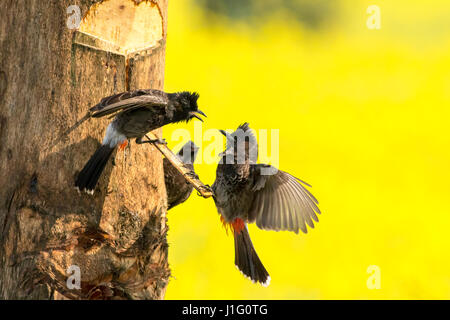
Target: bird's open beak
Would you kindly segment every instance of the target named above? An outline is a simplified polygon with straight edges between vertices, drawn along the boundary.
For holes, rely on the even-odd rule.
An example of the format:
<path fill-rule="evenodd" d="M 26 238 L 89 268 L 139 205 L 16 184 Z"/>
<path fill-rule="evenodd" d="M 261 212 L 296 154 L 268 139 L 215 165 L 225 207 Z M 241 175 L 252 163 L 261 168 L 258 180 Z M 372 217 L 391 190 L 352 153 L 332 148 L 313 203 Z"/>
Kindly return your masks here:
<path fill-rule="evenodd" d="M 207 117 L 206 114 L 205 114 L 200 110 L 198 110 L 195 112 L 205 117 Z"/>
<path fill-rule="evenodd" d="M 198 116 L 199 113 L 201 115 L 205 117 L 207 116 L 201 111 L 199 110 L 196 111 L 190 112 L 191 119 L 193 117 L 194 117 L 203 122 L 203 119 Z"/>

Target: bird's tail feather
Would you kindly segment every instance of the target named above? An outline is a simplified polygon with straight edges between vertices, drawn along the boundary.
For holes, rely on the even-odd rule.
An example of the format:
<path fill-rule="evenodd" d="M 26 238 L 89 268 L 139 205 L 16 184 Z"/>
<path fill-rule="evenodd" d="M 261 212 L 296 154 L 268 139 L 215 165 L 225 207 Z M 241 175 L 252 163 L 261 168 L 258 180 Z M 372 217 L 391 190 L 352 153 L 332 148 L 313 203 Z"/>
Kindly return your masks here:
<path fill-rule="evenodd" d="M 248 277 L 254 282 L 259 282 L 264 286 L 268 286 L 270 282 L 270 277 L 268 273 L 259 258 L 254 248 L 248 232 L 247 224 L 243 229 L 239 231 L 234 231 L 235 247 L 235 264 L 238 269 L 242 272 L 244 276 Z"/>
<path fill-rule="evenodd" d="M 108 145 L 103 145 L 96 150 L 96 151 L 86 164 L 79 174 L 76 180 L 75 185 L 79 190 L 89 192 L 87 193 L 92 193 L 98 181 L 100 176 L 104 169 L 107 163 L 115 148 L 115 147 L 112 148 Z"/>

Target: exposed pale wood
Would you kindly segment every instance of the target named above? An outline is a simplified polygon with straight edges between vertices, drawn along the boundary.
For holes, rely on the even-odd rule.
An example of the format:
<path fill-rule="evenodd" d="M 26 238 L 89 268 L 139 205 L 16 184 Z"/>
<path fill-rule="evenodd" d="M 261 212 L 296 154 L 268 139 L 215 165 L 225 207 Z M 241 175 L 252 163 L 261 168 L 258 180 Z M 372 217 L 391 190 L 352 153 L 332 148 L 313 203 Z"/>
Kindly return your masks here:
<path fill-rule="evenodd" d="M 157 1 L 138 1 L 108 0 L 101 3 L 94 4 L 84 18 L 80 27 L 80 31 L 100 38 L 106 43 L 111 43 L 118 47 L 119 52 L 124 53 L 133 52 L 155 44 L 164 37 L 163 25 Z"/>

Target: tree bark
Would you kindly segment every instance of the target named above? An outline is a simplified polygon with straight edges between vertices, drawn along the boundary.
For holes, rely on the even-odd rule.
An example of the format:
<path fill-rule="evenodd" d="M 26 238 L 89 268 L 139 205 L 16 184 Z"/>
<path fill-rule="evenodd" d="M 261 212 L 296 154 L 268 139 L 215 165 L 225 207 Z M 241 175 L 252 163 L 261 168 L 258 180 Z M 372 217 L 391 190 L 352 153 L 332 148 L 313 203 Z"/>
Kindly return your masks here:
<path fill-rule="evenodd" d="M 151 1 L 127 0 L 66 0 L 52 1 L 30 0 L 1 0 L 0 6 L 0 160 L 0 299 L 162 299 L 170 276 L 167 259 L 166 216 L 167 203 L 161 155 L 153 146 L 132 144 L 131 148 L 116 154 L 103 173 L 93 196 L 77 192 L 73 185 L 75 177 L 102 140 L 109 119 L 90 119 L 65 136 L 65 132 L 86 114 L 87 110 L 106 96 L 130 89 L 145 88 L 163 89 L 165 42 L 167 23 L 167 0 Z M 84 18 L 78 29 L 69 29 L 67 21 L 70 16 L 66 10 L 70 5 L 78 5 Z M 80 272 L 80 289 L 76 288 L 77 267 Z M 135 39 L 136 30 L 149 30 L 148 34 L 141 34 Z"/>

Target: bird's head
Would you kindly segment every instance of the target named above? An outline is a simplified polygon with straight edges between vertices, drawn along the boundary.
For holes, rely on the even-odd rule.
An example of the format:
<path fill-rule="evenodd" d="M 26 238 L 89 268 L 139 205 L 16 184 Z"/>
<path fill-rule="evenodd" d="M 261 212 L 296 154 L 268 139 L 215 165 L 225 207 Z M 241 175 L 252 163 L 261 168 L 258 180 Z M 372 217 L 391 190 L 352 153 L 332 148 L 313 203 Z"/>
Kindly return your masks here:
<path fill-rule="evenodd" d="M 242 164 L 248 160 L 252 163 L 256 163 L 257 158 L 258 154 L 258 147 L 256 138 L 253 132 L 250 128 L 248 123 L 244 123 L 237 128 L 237 130 L 232 133 L 228 133 L 227 131 L 223 130 L 219 130 L 226 138 L 226 150 L 219 155 L 227 157 L 227 164 L 231 158 L 239 164 Z"/>
<path fill-rule="evenodd" d="M 177 104 L 176 113 L 176 117 L 181 119 L 178 121 L 188 121 L 194 118 L 196 118 L 203 122 L 203 119 L 198 115 L 206 116 L 202 111 L 198 109 L 197 101 L 200 95 L 196 92 L 192 92 L 184 91 L 185 92 L 180 92 L 173 94 L 172 98 L 176 100 Z"/>
<path fill-rule="evenodd" d="M 196 158 L 199 149 L 200 148 L 196 146 L 194 142 L 190 141 L 188 141 L 179 151 L 177 155 L 179 156 L 183 163 L 188 164 L 193 164 Z"/>

